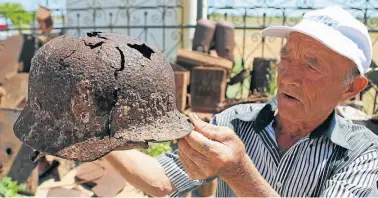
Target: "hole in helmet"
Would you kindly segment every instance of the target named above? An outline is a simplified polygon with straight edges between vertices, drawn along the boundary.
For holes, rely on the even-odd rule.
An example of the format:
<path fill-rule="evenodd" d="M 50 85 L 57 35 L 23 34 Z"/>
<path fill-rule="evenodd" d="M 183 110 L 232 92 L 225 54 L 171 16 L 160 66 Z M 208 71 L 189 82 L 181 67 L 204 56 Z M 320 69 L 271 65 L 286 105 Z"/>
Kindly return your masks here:
<path fill-rule="evenodd" d="M 150 59 L 152 53 L 154 53 L 154 51 L 149 47 L 143 43 L 142 45 L 134 44 L 127 44 L 129 47 L 137 50 L 145 57 L 149 59 Z"/>
<path fill-rule="evenodd" d="M 89 37 L 93 37 L 97 36 L 101 33 L 103 33 L 98 31 L 94 31 L 92 32 L 87 32 L 87 36 Z"/>
<path fill-rule="evenodd" d="M 8 156 L 12 155 L 12 149 L 10 148 L 6 148 L 6 153 Z"/>
<path fill-rule="evenodd" d="M 102 46 L 102 44 L 106 43 L 103 41 L 101 41 L 95 44 L 89 43 L 85 43 L 85 45 L 90 47 L 90 49 L 92 49 Z"/>

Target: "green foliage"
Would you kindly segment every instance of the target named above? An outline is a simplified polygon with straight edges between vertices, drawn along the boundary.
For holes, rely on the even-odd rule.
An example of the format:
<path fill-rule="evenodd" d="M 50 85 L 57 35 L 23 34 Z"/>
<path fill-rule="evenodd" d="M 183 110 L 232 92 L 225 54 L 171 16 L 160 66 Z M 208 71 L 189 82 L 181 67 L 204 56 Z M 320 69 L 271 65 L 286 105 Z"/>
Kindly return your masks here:
<path fill-rule="evenodd" d="M 0 180 L 0 197 L 14 197 L 19 196 L 18 193 L 25 190 L 26 186 L 23 184 L 17 184 L 17 182 L 12 180 L 10 177 L 4 177 L 4 178 Z"/>
<path fill-rule="evenodd" d="M 31 23 L 33 20 L 33 14 L 34 13 L 25 11 L 21 4 L 15 3 L 2 3 L 4 4 L 0 4 L 0 15 L 4 17 L 5 18 L 9 18 L 16 27 L 19 27 L 23 25 L 27 25 Z"/>
<path fill-rule="evenodd" d="M 150 143 L 149 147 L 150 148 L 141 150 L 144 153 L 153 157 L 154 157 L 166 152 L 171 152 L 172 150 L 171 146 L 171 142 L 163 142 L 161 143 Z"/>
<path fill-rule="evenodd" d="M 269 74 L 266 76 L 268 80 L 268 90 L 263 90 L 271 96 L 277 95 L 276 94 L 278 88 L 277 85 L 277 66 L 272 60 L 270 63 L 270 67 L 268 69 Z"/>

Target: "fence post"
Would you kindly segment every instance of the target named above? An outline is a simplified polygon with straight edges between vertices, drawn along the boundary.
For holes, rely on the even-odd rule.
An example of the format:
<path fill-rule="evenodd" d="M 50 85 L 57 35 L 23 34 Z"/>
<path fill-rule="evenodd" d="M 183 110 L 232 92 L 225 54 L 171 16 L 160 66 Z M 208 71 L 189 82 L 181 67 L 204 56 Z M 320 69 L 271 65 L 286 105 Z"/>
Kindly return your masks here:
<path fill-rule="evenodd" d="M 148 37 L 148 33 L 147 30 L 148 32 L 147 25 L 147 16 L 148 14 L 146 10 L 144 13 L 144 32 L 145 36 L 144 34 L 145 40 L 145 42 L 148 42 L 147 37 Z"/>
<path fill-rule="evenodd" d="M 207 0 L 197 0 L 197 20 L 204 18 L 207 16 Z"/>
<path fill-rule="evenodd" d="M 127 16 L 127 27 L 128 25 L 127 31 L 127 35 L 130 36 L 131 36 L 130 25 L 131 27 L 130 22 L 130 11 L 128 6 L 126 10 Z"/>
<path fill-rule="evenodd" d="M 284 26 L 286 23 L 286 17 L 285 12 L 285 8 L 283 8 L 283 21 L 282 25 Z M 283 46 L 284 40 L 284 38 L 281 38 L 281 46 Z"/>
<path fill-rule="evenodd" d="M 197 20 L 201 19 L 203 17 L 202 6 L 202 1 L 204 0 L 197 0 Z"/>
<path fill-rule="evenodd" d="M 21 29 L 21 17 L 19 16 L 17 17 L 18 23 L 18 25 L 19 33 L 22 34 Z"/>
<path fill-rule="evenodd" d="M 262 45 L 262 57 L 264 57 L 265 42 L 265 37 L 264 36 L 260 37 L 263 39 L 261 39 Z M 263 18 L 263 29 L 265 29 L 266 25 L 266 14 L 264 11 Z"/>
<path fill-rule="evenodd" d="M 96 16 L 97 8 L 92 8 L 94 9 L 93 12 L 92 18 L 93 16 L 92 21 L 94 29 L 95 32 L 96 30 Z"/>
<path fill-rule="evenodd" d="M 80 25 L 80 13 L 77 13 L 76 17 L 77 15 L 77 26 L 78 36 L 81 36 Z"/>
<path fill-rule="evenodd" d="M 109 14 L 110 23 L 109 24 L 110 31 L 112 34 L 113 30 L 113 27 L 112 22 L 113 18 L 113 14 L 111 11 Z"/>
<path fill-rule="evenodd" d="M 62 8 L 61 10 L 61 14 L 63 25 L 62 23 L 62 28 L 61 33 L 64 34 L 66 33 L 65 28 L 65 21 L 66 23 L 65 18 L 64 10 Z"/>
<path fill-rule="evenodd" d="M 162 20 L 163 25 L 162 28 L 163 33 L 162 36 L 162 51 L 165 52 L 165 21 L 166 9 L 165 5 L 163 5 Z"/>
<path fill-rule="evenodd" d="M 242 63 L 241 63 L 244 70 L 245 68 L 245 50 L 246 34 L 246 25 L 247 21 L 246 23 L 247 13 L 247 8 L 245 8 L 245 12 L 243 16 L 243 46 L 242 61 L 241 59 Z"/>

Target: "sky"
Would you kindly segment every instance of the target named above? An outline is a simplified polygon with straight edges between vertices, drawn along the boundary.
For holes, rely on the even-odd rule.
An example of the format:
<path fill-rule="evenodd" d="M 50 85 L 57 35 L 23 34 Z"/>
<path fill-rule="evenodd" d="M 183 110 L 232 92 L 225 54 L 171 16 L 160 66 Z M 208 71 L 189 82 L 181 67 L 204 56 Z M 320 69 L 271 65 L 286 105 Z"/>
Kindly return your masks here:
<path fill-rule="evenodd" d="M 19 3 L 23 5 L 26 10 L 36 10 L 38 4 L 44 5 L 45 7 L 46 3 L 48 3 L 48 7 L 51 8 L 65 8 L 66 1 L 64 0 L 0 0 L 0 4 L 6 2 Z M 296 2 L 314 2 L 315 6 L 318 7 L 322 7 L 335 4 L 339 4 L 341 2 L 353 2 L 353 1 L 337 0 L 289 0 L 291 1 L 285 0 L 266 0 L 264 1 L 270 2 L 274 2 L 273 5 L 286 6 L 287 6 L 291 7 L 296 5 Z M 257 5 L 259 4 L 255 2 L 261 2 L 265 0 L 208 0 L 208 4 L 209 6 L 213 5 L 220 6 L 225 6 L 229 5 L 238 6 L 250 6 Z M 356 4 L 355 7 L 360 7 L 360 6 Z M 354 1 L 355 2 L 364 2 L 362 1 Z M 111 0 L 106 0 L 109 1 L 113 1 Z"/>
<path fill-rule="evenodd" d="M 23 6 L 25 10 L 29 11 L 36 10 L 38 5 L 46 6 L 46 3 L 50 4 L 47 6 L 52 9 L 57 8 L 65 8 L 66 2 L 65 0 L 0 0 L 0 4 L 8 2 L 11 3 L 19 3 Z"/>

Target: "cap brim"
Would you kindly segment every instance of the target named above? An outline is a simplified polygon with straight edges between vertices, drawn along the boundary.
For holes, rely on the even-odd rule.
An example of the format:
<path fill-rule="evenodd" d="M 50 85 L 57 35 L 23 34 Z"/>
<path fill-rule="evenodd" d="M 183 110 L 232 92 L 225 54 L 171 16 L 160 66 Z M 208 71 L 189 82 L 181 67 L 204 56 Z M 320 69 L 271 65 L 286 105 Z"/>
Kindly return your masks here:
<path fill-rule="evenodd" d="M 304 34 L 317 40 L 324 45 L 333 51 L 347 58 L 356 63 L 356 64 L 362 76 L 364 73 L 360 61 L 357 59 L 353 59 L 354 56 L 349 55 L 357 52 L 352 52 L 347 50 L 351 49 L 358 48 L 355 43 L 352 42 L 339 32 L 334 30 L 334 29 L 322 24 L 306 22 L 303 21 L 292 27 L 286 26 L 274 26 L 266 28 L 261 32 L 263 36 L 278 37 L 283 38 L 287 38 L 291 32 L 298 32 Z M 345 48 L 345 46 L 349 46 L 349 48 Z"/>
<path fill-rule="evenodd" d="M 287 26 L 274 26 L 266 28 L 261 32 L 263 36 L 278 37 L 285 38 L 293 31 L 299 31 L 295 29 L 295 28 Z"/>

